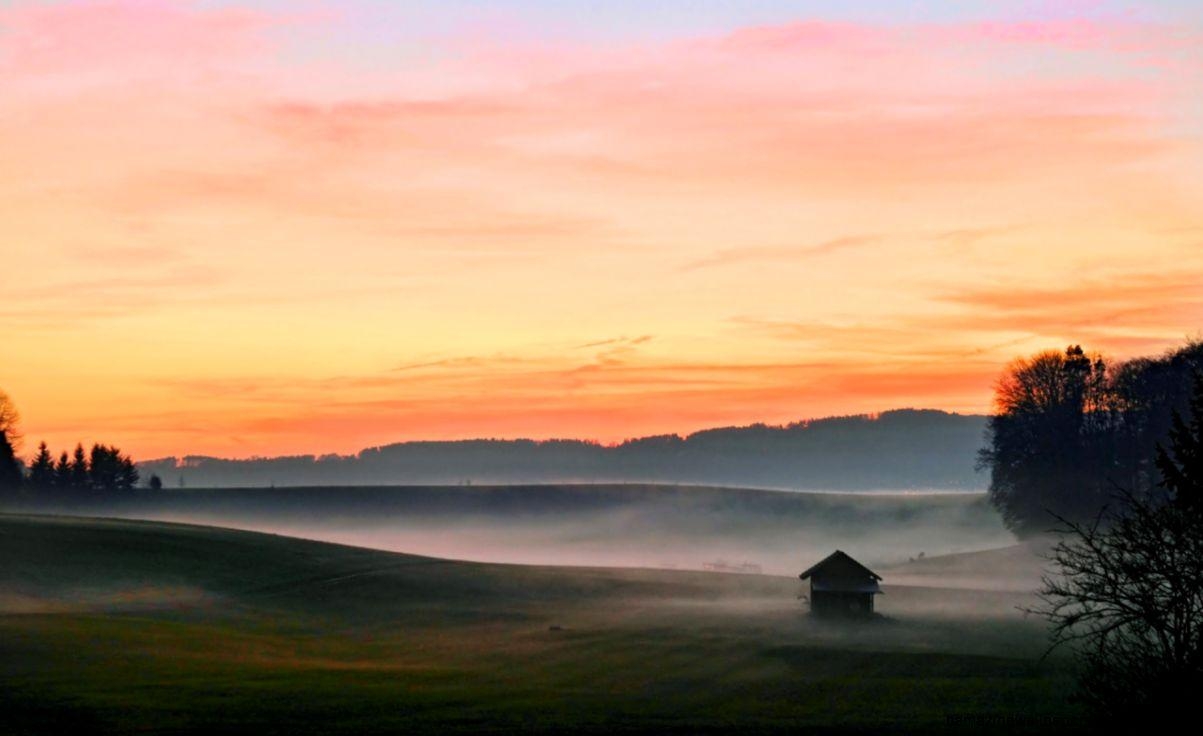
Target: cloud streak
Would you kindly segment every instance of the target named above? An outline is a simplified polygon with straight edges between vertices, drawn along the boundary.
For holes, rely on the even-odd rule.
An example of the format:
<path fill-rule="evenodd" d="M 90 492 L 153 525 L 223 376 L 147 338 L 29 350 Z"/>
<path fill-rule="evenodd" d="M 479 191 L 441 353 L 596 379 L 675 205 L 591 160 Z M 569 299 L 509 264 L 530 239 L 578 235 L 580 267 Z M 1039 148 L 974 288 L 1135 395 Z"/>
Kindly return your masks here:
<path fill-rule="evenodd" d="M 717 252 L 708 257 L 693 261 L 682 267 L 682 271 L 690 271 L 706 268 L 753 262 L 789 261 L 794 262 L 831 254 L 868 245 L 881 240 L 878 236 L 863 235 L 836 238 L 812 245 L 792 246 L 769 246 L 728 249 Z"/>

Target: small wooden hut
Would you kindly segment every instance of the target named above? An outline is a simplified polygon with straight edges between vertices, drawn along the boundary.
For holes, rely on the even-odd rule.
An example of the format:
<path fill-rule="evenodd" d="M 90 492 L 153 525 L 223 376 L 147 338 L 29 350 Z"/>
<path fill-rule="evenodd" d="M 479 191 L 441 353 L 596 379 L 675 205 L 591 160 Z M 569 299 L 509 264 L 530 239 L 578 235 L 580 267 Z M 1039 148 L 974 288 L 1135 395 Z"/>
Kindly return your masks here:
<path fill-rule="evenodd" d="M 812 614 L 826 616 L 868 616 L 874 612 L 874 596 L 882 592 L 878 583 L 881 577 L 842 551 L 837 550 L 799 575 L 800 580 L 810 580 L 810 605 Z"/>

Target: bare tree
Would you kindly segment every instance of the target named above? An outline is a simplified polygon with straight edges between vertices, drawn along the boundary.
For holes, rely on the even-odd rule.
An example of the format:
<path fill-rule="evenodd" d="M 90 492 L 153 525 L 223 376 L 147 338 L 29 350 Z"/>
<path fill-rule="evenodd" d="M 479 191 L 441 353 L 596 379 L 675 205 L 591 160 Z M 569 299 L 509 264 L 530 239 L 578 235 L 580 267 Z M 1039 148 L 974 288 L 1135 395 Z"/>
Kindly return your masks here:
<path fill-rule="evenodd" d="M 14 449 L 19 449 L 23 436 L 19 429 L 20 416 L 13 401 L 4 391 L 0 389 L 0 434 L 4 434 Z"/>
<path fill-rule="evenodd" d="M 1063 522 L 1063 537 L 1050 554 L 1054 570 L 1044 577 L 1039 612 L 1048 618 L 1052 626 L 1052 647 L 1068 646 L 1075 651 L 1081 664 L 1080 685 L 1084 700 L 1102 714 L 1123 716 L 1151 707 L 1173 710 L 1189 708 L 1203 683 L 1203 529 L 1198 515 L 1179 504 L 1124 494 L 1120 510 L 1105 511 L 1092 523 Z"/>

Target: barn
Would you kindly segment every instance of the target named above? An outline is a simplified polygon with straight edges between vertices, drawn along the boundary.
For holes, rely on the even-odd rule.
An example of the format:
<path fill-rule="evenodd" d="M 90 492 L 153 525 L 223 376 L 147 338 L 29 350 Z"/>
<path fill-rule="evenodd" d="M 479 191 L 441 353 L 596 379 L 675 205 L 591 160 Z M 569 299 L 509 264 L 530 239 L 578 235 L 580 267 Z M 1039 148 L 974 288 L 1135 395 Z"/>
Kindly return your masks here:
<path fill-rule="evenodd" d="M 800 574 L 799 579 L 810 581 L 810 606 L 813 614 L 824 616 L 867 616 L 874 613 L 874 596 L 882 592 L 878 583 L 881 577 L 842 551 L 836 551 Z"/>

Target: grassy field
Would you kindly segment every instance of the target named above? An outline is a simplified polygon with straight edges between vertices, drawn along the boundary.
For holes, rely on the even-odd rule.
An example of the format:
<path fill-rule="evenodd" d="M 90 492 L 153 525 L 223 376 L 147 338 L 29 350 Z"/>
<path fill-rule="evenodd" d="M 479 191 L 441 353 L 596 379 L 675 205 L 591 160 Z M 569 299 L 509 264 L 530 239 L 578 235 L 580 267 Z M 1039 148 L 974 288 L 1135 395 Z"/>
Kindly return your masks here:
<path fill-rule="evenodd" d="M 1018 592 L 888 585 L 878 605 L 882 620 L 857 624 L 823 624 L 803 615 L 799 581 L 787 577 L 648 570 L 519 566 L 453 562 L 247 532 L 150 522 L 0 515 L 0 733 L 17 734 L 76 728 L 92 733 L 323 733 L 656 732 L 660 733 L 937 732 L 1009 733 L 1074 731 L 1079 716 L 1067 702 L 1072 683 L 1062 660 L 1036 661 L 1043 648 L 1043 627 L 1014 610 L 1026 597 Z"/>

